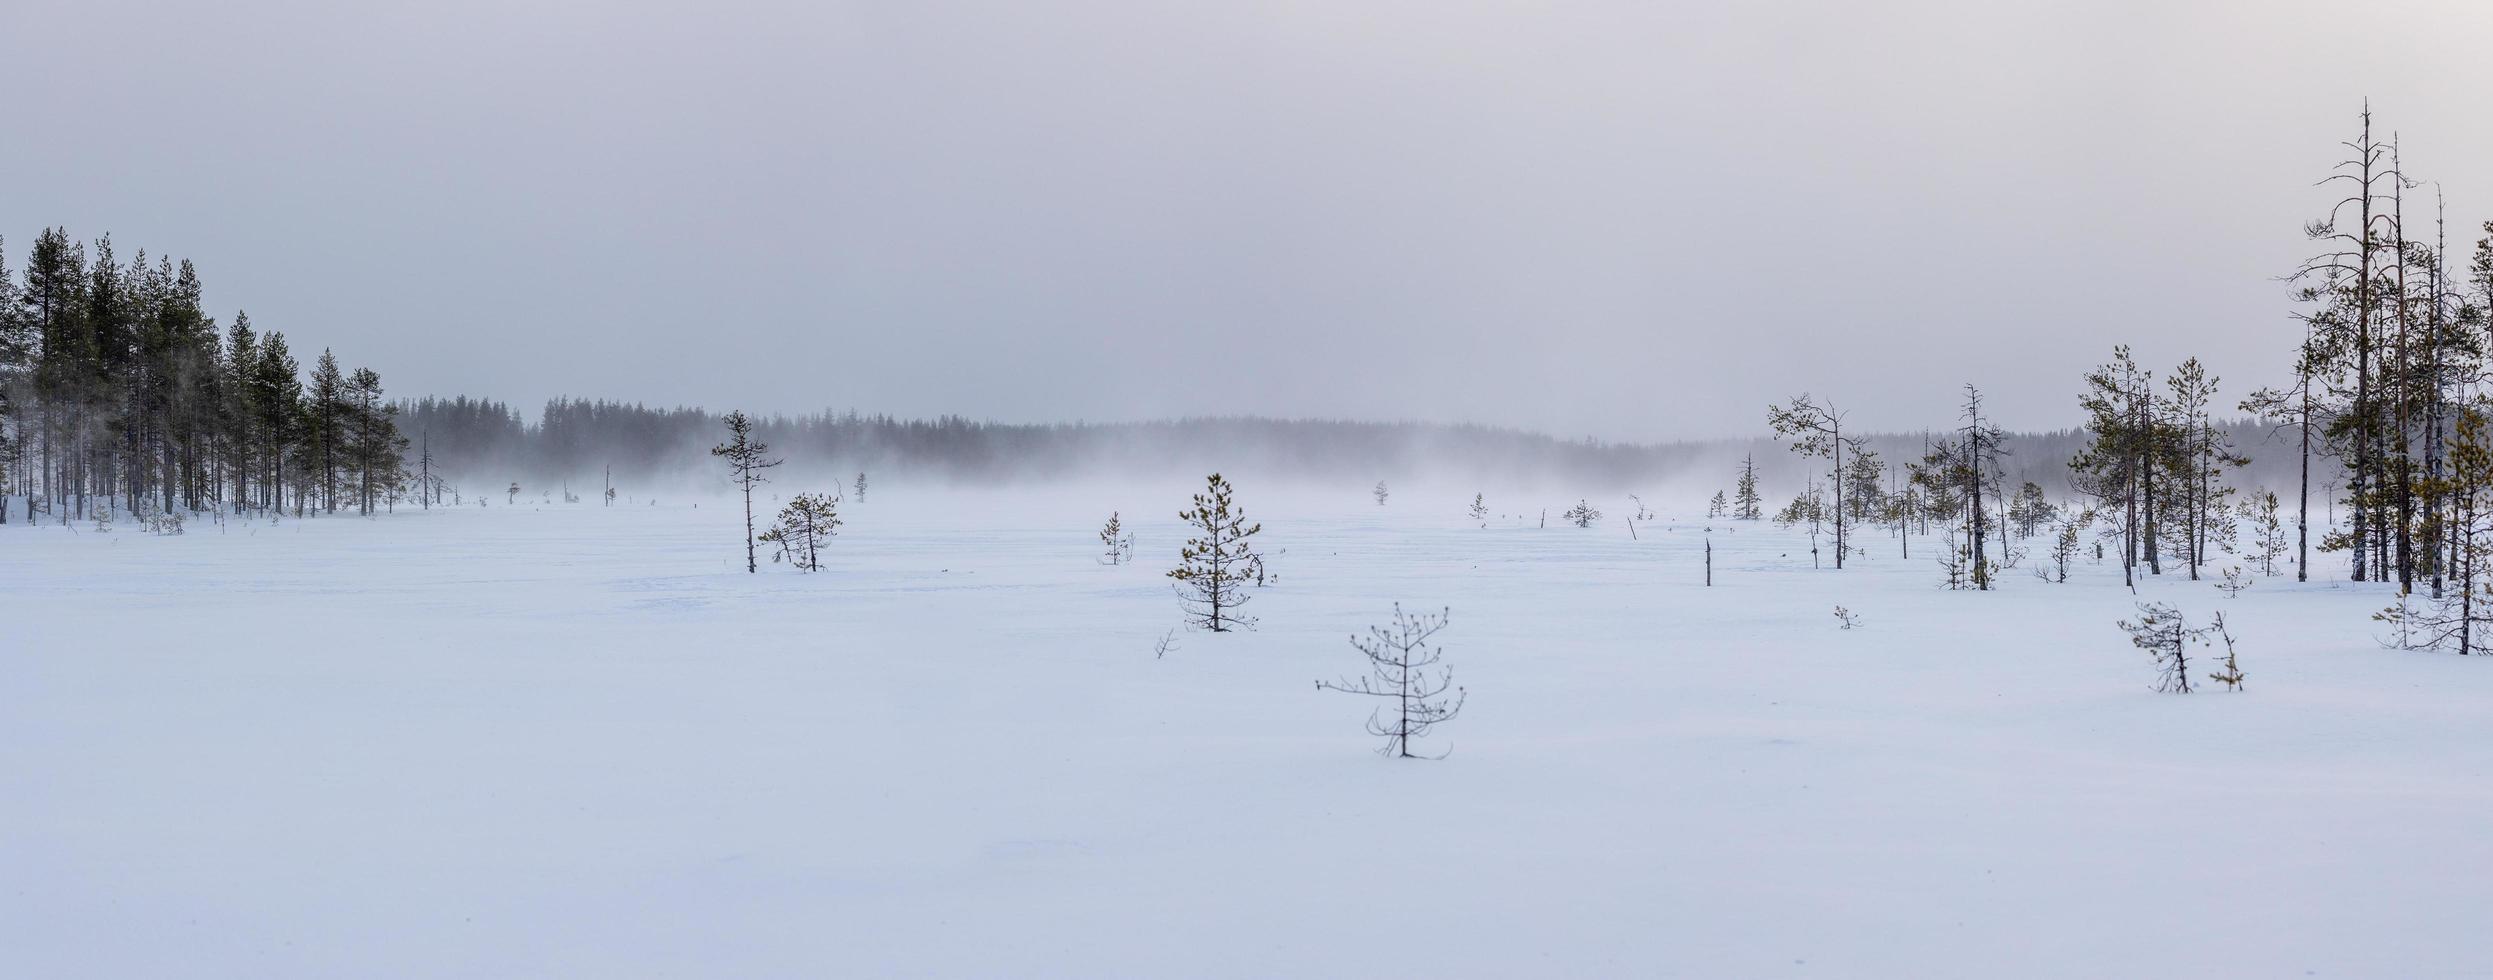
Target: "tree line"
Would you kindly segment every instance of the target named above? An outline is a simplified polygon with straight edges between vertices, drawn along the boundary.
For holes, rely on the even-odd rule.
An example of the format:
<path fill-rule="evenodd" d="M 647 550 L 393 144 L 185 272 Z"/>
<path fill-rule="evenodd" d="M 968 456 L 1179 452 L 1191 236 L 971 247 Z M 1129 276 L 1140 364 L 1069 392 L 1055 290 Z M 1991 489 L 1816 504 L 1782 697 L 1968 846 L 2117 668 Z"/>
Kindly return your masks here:
<path fill-rule="evenodd" d="M 0 240 L 0 522 L 8 519 L 11 497 L 22 498 L 25 519 L 230 513 L 373 511 L 403 498 L 411 488 L 395 407 L 384 400 L 379 374 L 368 368 L 344 369 L 331 351 L 322 350 L 307 375 L 282 331 L 258 332 L 243 311 L 222 327 L 205 309 L 201 280 L 191 262 L 138 251 L 125 263 L 108 234 L 90 243 L 72 239 L 64 228 L 39 233 L 13 273 L 5 240 Z"/>

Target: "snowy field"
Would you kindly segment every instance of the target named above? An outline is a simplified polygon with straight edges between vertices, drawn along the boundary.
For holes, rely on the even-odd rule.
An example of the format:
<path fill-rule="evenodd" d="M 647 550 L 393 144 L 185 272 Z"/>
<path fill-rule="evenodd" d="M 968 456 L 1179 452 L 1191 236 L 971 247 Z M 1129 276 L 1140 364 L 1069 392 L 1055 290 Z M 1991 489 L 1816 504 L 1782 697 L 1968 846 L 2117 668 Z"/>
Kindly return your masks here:
<path fill-rule="evenodd" d="M 2247 692 L 2155 695 L 2152 664 L 2114 626 L 2133 611 L 2115 565 L 2082 567 L 2065 587 L 2010 570 L 1995 594 L 1943 592 L 1930 541 L 1904 561 L 1883 533 L 1853 570 L 1811 571 L 1802 537 L 1757 524 L 1716 531 L 1717 586 L 1701 586 L 1702 521 L 1661 519 L 1632 540 L 1618 515 L 1591 530 L 1460 519 L 1469 494 L 1400 491 L 1381 509 L 1352 486 L 1323 501 L 1240 492 L 1281 581 L 1254 597 L 1255 633 L 1183 633 L 1165 660 L 1152 647 L 1179 616 L 1166 580 L 1188 484 L 1106 491 L 939 493 L 881 487 L 849 516 L 825 574 L 744 573 L 733 505 L 521 506 L 226 526 L 169 538 L 10 524 L 0 534 L 0 972 L 8 977 L 1659 976 L 1708 977 L 2425 977 L 2493 975 L 2493 662 L 2378 646 L 2379 588 L 2265 579 L 2237 599 L 2170 573 L 2143 590 L 2199 616 L 2226 609 L 2242 642 Z M 1369 705 L 1312 685 L 1360 669 L 1346 634 L 1386 620 L 1393 604 L 1453 610 L 1445 648 L 1470 705 L 1426 746 L 1446 761 L 1386 761 L 1360 728 Z M 1111 507 L 1140 533 L 1139 567 L 1100 566 L 1093 535 Z"/>

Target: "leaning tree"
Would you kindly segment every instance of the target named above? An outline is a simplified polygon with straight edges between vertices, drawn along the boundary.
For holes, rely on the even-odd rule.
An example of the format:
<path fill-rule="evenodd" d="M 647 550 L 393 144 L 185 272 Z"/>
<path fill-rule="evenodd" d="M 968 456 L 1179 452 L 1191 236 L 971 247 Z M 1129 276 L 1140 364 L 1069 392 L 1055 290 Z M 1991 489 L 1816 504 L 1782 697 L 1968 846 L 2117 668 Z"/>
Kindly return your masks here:
<path fill-rule="evenodd" d="M 801 493 L 790 499 L 779 515 L 776 524 L 760 536 L 759 540 L 775 544 L 781 549 L 774 561 L 784 559 L 801 571 L 812 572 L 821 570 L 820 552 L 823 545 L 837 533 L 837 528 L 843 523 L 837 514 L 837 497 L 815 493 Z"/>

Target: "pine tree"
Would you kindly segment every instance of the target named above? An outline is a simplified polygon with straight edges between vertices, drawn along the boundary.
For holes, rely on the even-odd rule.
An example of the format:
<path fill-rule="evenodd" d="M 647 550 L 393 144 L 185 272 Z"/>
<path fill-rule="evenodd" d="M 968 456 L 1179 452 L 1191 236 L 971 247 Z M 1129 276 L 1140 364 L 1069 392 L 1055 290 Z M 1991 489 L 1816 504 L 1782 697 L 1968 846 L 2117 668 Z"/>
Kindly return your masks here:
<path fill-rule="evenodd" d="M 1753 454 L 1744 457 L 1742 470 L 1737 482 L 1732 504 L 1732 515 L 1734 519 L 1745 521 L 1757 521 L 1763 518 L 1762 501 L 1754 470 Z"/>
<path fill-rule="evenodd" d="M 1386 505 L 1389 492 L 1385 481 L 1379 480 L 1370 492 L 1379 507 Z"/>
<path fill-rule="evenodd" d="M 2450 443 L 2445 493 L 2452 506 L 2449 522 L 2451 588 L 2438 598 L 2417 601 L 2402 596 L 2399 603 L 2374 616 L 2394 628 L 2395 645 L 2412 649 L 2450 649 L 2465 656 L 2487 649 L 2488 634 L 2476 627 L 2493 623 L 2493 555 L 2493 425 L 2481 405 L 2465 405 L 2456 412 L 2454 435 Z"/>
<path fill-rule="evenodd" d="M 1838 410 L 1830 403 L 1819 402 L 1805 394 L 1792 398 L 1786 406 L 1769 406 L 1769 423 L 1779 437 L 1793 439 L 1792 450 L 1804 455 L 1829 459 L 1831 464 L 1833 503 L 1832 511 L 1836 568 L 1842 569 L 1849 546 L 1846 502 L 1847 448 L 1857 453 L 1863 448 L 1860 438 L 1843 436 L 1843 423 L 1848 414 Z"/>
<path fill-rule="evenodd" d="M 1166 574 L 1174 580 L 1190 624 L 1217 632 L 1253 627 L 1255 620 L 1238 612 L 1250 597 L 1245 593 L 1257 556 L 1249 540 L 1261 531 L 1261 524 L 1248 524 L 1243 510 L 1234 503 L 1234 487 L 1217 472 L 1208 476 L 1206 491 L 1194 495 L 1192 506 L 1178 515 L 1201 534 L 1188 539 L 1180 551 L 1179 566 Z"/>
<path fill-rule="evenodd" d="M 262 480 L 264 505 L 281 510 L 284 506 L 285 477 L 293 448 L 301 443 L 302 390 L 298 365 L 289 352 L 283 332 L 271 331 L 261 340 L 259 366 L 255 376 L 253 403 L 262 412 L 258 427 L 262 445 L 261 458 L 265 473 Z"/>
<path fill-rule="evenodd" d="M 1814 569 L 1819 566 L 1819 538 L 1830 509 L 1826 503 L 1823 491 L 1813 477 L 1805 480 L 1804 490 L 1775 515 L 1774 521 L 1779 526 L 1787 529 L 1807 523 Z"/>
<path fill-rule="evenodd" d="M 1865 447 L 1851 455 L 1845 480 L 1848 489 L 1844 499 L 1846 523 L 1852 527 L 1875 523 L 1886 503 L 1883 485 L 1886 468 L 1878 453 Z M 1855 545 L 1854 550 L 1858 555 L 1863 549 Z"/>
<path fill-rule="evenodd" d="M 2009 517 L 2013 531 L 2020 539 L 2030 537 L 2056 517 L 2057 508 L 2047 497 L 2041 486 L 2028 480 L 2020 487 L 2010 508 Z"/>
<path fill-rule="evenodd" d="M 783 460 L 768 457 L 768 445 L 751 437 L 753 424 L 742 411 L 733 411 L 722 420 L 730 433 L 730 440 L 713 447 L 710 453 L 727 461 L 732 479 L 739 487 L 743 496 L 749 574 L 758 572 L 752 510 L 752 492 L 756 485 L 768 482 L 762 471 L 782 464 Z"/>
<path fill-rule="evenodd" d="M 345 379 L 332 352 L 324 348 L 317 361 L 305 393 L 309 401 L 308 430 L 305 434 L 309 451 L 313 453 L 319 475 L 318 495 L 324 512 L 334 512 L 340 447 L 345 429 Z"/>
<path fill-rule="evenodd" d="M 1709 501 L 1706 517 L 1710 519 L 1718 519 L 1726 516 L 1729 510 L 1729 506 L 1725 492 L 1718 490 Z"/>
<path fill-rule="evenodd" d="M 1488 510 L 1485 504 L 1485 495 L 1477 492 L 1474 500 L 1470 505 L 1467 511 L 1469 518 L 1481 527 L 1485 529 Z"/>
<path fill-rule="evenodd" d="M 2077 556 L 2080 546 L 2080 529 L 2091 520 L 2092 515 L 2063 514 L 2058 520 L 2050 554 L 2053 562 L 2054 583 L 2066 583 L 2070 562 Z"/>
<path fill-rule="evenodd" d="M 2320 331 L 2316 346 L 2330 355 L 2325 371 L 2338 382 L 2334 392 L 2348 398 L 2323 431 L 2347 470 L 2346 496 L 2351 508 L 2349 527 L 2323 539 L 2323 550 L 2349 549 L 2354 582 L 2384 576 L 2386 533 L 2379 519 L 2383 495 L 2379 489 L 2387 459 L 2384 418 L 2386 403 L 2377 381 L 2386 361 L 2380 357 L 2383 298 L 2390 290 L 2383 274 L 2401 236 L 2393 210 L 2382 206 L 2382 185 L 2405 182 L 2389 158 L 2390 148 L 2373 138 L 2368 103 L 2361 114 L 2358 135 L 2344 144 L 2350 153 L 2322 183 L 2345 186 L 2346 194 L 2331 207 L 2327 217 L 2305 225 L 2306 238 L 2324 243 L 2328 250 L 2305 261 L 2289 278 L 2300 286 L 2299 298 L 2322 305 L 2322 311 L 2305 319 Z"/>
<path fill-rule="evenodd" d="M 1586 500 L 1580 499 L 1578 504 L 1563 513 L 1562 518 L 1581 528 L 1588 528 L 1603 516 L 1601 511 L 1591 506 Z"/>
<path fill-rule="evenodd" d="M 2190 578 L 2198 581 L 2201 566 L 2208 561 L 2212 546 L 2231 551 L 2237 531 L 2227 499 L 2235 492 L 2218 480 L 2228 466 L 2247 466 L 2248 460 L 2232 450 L 2229 436 L 2212 420 L 2209 408 L 2219 380 L 2207 374 L 2196 358 L 2187 359 L 2166 379 L 2168 394 L 2161 406 L 2177 448 L 2163 460 L 2170 469 L 2166 485 L 2173 489 L 2167 496 L 2175 503 L 2180 523 L 2174 529 L 2188 561 Z"/>
<path fill-rule="evenodd" d="M 2133 586 L 2142 548 L 2153 561 L 2153 476 L 2159 458 L 2160 428 L 2154 418 L 2150 375 L 2136 365 L 2126 344 L 2115 348 L 2114 361 L 2088 374 L 2080 405 L 2087 412 L 2090 443 L 2068 463 L 2073 484 L 2082 492 L 2098 500 L 2099 509 L 2114 516 L 2120 537 L 2124 585 Z"/>
<path fill-rule="evenodd" d="M 379 374 L 368 368 L 358 368 L 349 376 L 346 387 L 347 416 L 351 426 L 349 446 L 357 477 L 357 500 L 360 515 L 371 516 L 378 501 L 384 498 L 395 500 L 405 489 L 406 477 L 403 455 L 408 442 L 395 425 L 399 407 L 383 402 Z"/>
<path fill-rule="evenodd" d="M 2239 506 L 2240 516 L 2249 526 L 2254 547 L 2250 557 L 2259 564 L 2261 574 L 2272 576 L 2278 575 L 2277 563 L 2285 555 L 2287 544 L 2280 514 L 2280 500 L 2273 491 L 2261 490 L 2245 498 Z"/>

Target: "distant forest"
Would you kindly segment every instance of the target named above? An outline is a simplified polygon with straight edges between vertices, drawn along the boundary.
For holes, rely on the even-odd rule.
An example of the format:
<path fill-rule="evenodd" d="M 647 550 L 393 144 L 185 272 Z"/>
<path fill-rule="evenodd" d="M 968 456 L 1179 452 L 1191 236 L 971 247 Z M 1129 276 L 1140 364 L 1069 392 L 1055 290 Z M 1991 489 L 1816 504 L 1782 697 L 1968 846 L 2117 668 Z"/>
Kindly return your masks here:
<path fill-rule="evenodd" d="M 188 262 L 142 252 L 122 261 L 110 236 L 82 243 L 59 229 L 44 229 L 14 268 L 0 241 L 0 519 L 126 517 L 173 522 L 194 513 L 356 513 L 506 492 L 509 483 L 593 495 L 609 476 L 629 492 L 687 492 L 723 486 L 707 450 L 724 436 L 720 413 L 567 397 L 546 403 L 533 420 L 503 402 L 467 397 L 385 400 L 377 371 L 347 367 L 326 348 L 299 364 L 284 332 L 258 329 L 243 312 L 222 324 L 205 311 L 200 277 Z M 1823 474 L 1818 463 L 1770 435 L 1763 402 L 1755 438 L 1642 444 L 1574 440 L 1481 425 L 1228 417 L 1117 423 L 1022 424 L 840 412 L 758 418 L 754 434 L 798 470 L 968 483 L 1203 475 L 1211 471 L 1367 487 L 1377 480 L 1438 480 L 1482 487 L 1542 487 L 1578 494 L 1644 493 L 1688 503 L 1732 486 L 1750 456 L 1763 492 L 1778 501 Z M 2010 488 L 2031 481 L 2056 498 L 2077 495 L 2069 466 L 2096 438 L 2091 429 L 2003 435 L 1996 469 Z M 2220 424 L 2252 462 L 2229 471 L 2242 486 L 2293 487 L 2300 454 L 2254 422 Z M 1887 432 L 1861 441 L 1898 470 L 1954 438 L 1950 432 Z M 2312 476 L 2323 487 L 2343 479 L 2324 456 Z"/>
<path fill-rule="evenodd" d="M 1345 483 L 1363 488 L 1377 479 L 1441 478 L 1499 485 L 1545 484 L 1591 492 L 1710 492 L 1732 486 L 1743 458 L 1753 455 L 1761 482 L 1786 496 L 1822 467 L 1774 440 L 1761 423 L 1757 438 L 1641 444 L 1569 440 L 1517 430 L 1475 425 L 1231 417 L 1124 423 L 1011 424 L 960 418 L 913 419 L 849 412 L 756 417 L 755 435 L 793 465 L 833 471 L 868 470 L 908 479 L 995 482 L 1227 471 Z M 548 402 L 533 422 L 504 402 L 466 397 L 424 398 L 399 403 L 399 425 L 409 439 L 432 454 L 434 471 L 490 491 L 514 480 L 535 488 L 567 480 L 573 489 L 596 487 L 609 468 L 618 482 L 638 484 L 709 472 L 708 447 L 722 439 L 721 414 L 700 409 L 565 398 Z M 2016 483 L 2035 482 L 2056 495 L 2071 495 L 2068 462 L 2088 446 L 2088 433 L 2073 429 L 2008 435 L 2003 470 Z M 2291 487 L 2299 460 L 2256 422 L 2232 422 L 2226 428 L 2254 461 L 2239 472 L 2244 483 Z M 1871 434 L 1866 445 L 1889 460 L 1918 460 L 1944 432 Z"/>

